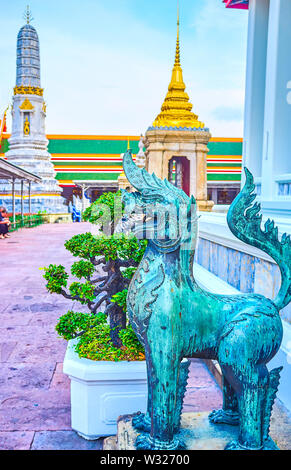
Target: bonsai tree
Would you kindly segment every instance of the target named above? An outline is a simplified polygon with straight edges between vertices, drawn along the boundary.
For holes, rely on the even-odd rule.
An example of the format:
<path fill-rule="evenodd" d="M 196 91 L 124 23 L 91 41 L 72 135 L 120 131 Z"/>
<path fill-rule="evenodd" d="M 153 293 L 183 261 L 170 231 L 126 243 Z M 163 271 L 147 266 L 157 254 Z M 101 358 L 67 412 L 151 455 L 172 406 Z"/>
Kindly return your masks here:
<path fill-rule="evenodd" d="M 49 292 L 59 294 L 70 300 L 79 302 L 88 308 L 88 313 L 75 312 L 71 310 L 61 317 L 56 327 L 59 334 L 67 340 L 75 338 L 80 338 L 76 347 L 77 352 L 82 356 L 97 360 L 139 359 L 144 358 L 143 350 L 127 320 L 126 309 L 126 301 L 127 289 L 131 279 L 142 257 L 146 247 L 146 241 L 137 239 L 133 236 L 127 236 L 123 234 L 101 235 L 95 236 L 90 233 L 84 233 L 73 237 L 65 243 L 66 249 L 71 252 L 73 256 L 80 259 L 71 265 L 71 275 L 77 279 L 70 283 L 68 271 L 61 265 L 51 265 L 45 269 L 44 277 L 47 282 L 46 287 Z M 114 198 L 120 198 L 120 194 L 105 193 L 83 213 L 83 218 L 97 224 L 101 219 L 102 223 L 108 222 L 112 230 L 114 223 Z M 100 202 L 108 205 L 110 211 L 100 210 Z"/>

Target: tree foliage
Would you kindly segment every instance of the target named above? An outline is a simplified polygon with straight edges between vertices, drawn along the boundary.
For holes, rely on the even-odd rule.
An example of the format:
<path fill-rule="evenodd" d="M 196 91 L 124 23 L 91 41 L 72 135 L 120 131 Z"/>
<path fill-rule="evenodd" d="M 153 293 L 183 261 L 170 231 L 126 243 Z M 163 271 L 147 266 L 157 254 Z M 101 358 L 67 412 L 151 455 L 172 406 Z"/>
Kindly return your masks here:
<path fill-rule="evenodd" d="M 84 211 L 82 216 L 84 221 L 87 221 L 94 224 L 101 222 L 101 229 L 105 230 L 105 226 L 109 226 L 109 233 L 113 234 L 114 229 L 114 225 L 122 215 L 122 211 L 123 207 L 121 199 L 121 191 L 117 191 L 116 193 L 108 192 L 109 193 L 104 193 L 92 204 Z M 106 211 L 102 209 L 102 205 L 106 206 Z"/>
<path fill-rule="evenodd" d="M 80 303 L 87 306 L 88 313 L 75 312 L 71 310 L 60 318 L 56 328 L 57 332 L 66 340 L 80 337 L 76 350 L 82 356 L 97 360 L 106 360 L 139 359 L 143 358 L 143 350 L 127 320 L 126 311 L 126 301 L 127 289 L 136 269 L 142 258 L 147 244 L 146 240 L 139 240 L 134 237 L 121 234 L 95 236 L 89 232 L 74 236 L 64 244 L 66 249 L 79 260 L 72 264 L 69 275 L 64 266 L 50 264 L 45 270 L 44 278 L 47 282 L 46 286 L 49 292 L 60 294 L 66 298 Z M 97 208 L 98 204 L 94 203 L 85 212 L 86 219 L 95 222 L 99 220 Z M 121 196 L 108 193 L 101 196 L 102 203 L 108 203 L 112 212 L 115 198 Z M 68 281 L 73 276 L 73 282 Z M 91 207 L 95 205 L 94 211 Z"/>

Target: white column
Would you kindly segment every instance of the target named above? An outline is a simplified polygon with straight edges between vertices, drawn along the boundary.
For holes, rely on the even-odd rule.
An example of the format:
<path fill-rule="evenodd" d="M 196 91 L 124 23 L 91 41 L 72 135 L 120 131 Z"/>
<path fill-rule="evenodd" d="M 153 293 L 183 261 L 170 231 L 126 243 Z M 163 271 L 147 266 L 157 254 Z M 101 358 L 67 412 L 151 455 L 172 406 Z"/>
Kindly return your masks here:
<path fill-rule="evenodd" d="M 81 185 L 82 195 L 82 213 L 84 212 L 85 208 L 85 193 L 86 189 L 84 185 Z"/>
<path fill-rule="evenodd" d="M 29 199 L 29 215 L 31 215 L 31 182 L 29 181 L 28 197 Z"/>
<path fill-rule="evenodd" d="M 196 153 L 194 156 L 190 157 L 190 194 L 194 196 L 196 199 L 197 195 L 196 184 L 197 179 L 196 174 L 197 176 L 196 159 Z"/>
<path fill-rule="evenodd" d="M 15 223 L 16 219 L 15 214 L 15 180 L 16 179 L 12 178 L 12 207 L 13 219 L 14 229 L 15 227 Z"/>
<path fill-rule="evenodd" d="M 291 43 L 291 0 L 270 0 L 270 13 L 267 56 L 266 85 L 265 106 L 264 137 L 262 180 L 262 204 L 264 211 L 272 214 L 291 215 L 291 196 L 282 198 L 278 194 L 278 186 L 277 182 L 278 178 L 291 173 L 291 101 L 288 87 L 291 88 L 291 55 L 290 51 Z"/>
<path fill-rule="evenodd" d="M 21 221 L 23 224 L 24 218 L 24 180 L 21 180 Z"/>
<path fill-rule="evenodd" d="M 255 178 L 260 178 L 262 170 L 263 136 L 265 97 L 265 86 L 266 64 L 268 27 L 269 7 L 269 0 L 250 0 L 249 7 L 248 41 L 247 58 L 246 83 L 245 113 L 244 126 L 243 165 L 247 167 L 253 174 Z"/>

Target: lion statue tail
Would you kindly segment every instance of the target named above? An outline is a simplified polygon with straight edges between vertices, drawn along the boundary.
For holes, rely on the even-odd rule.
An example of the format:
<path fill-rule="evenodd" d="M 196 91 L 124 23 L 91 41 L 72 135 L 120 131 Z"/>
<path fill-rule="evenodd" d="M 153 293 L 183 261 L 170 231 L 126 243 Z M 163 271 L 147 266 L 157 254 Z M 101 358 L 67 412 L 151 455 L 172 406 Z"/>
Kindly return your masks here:
<path fill-rule="evenodd" d="M 278 229 L 272 220 L 268 219 L 264 225 L 264 229 L 261 228 L 262 219 L 261 206 L 258 202 L 253 203 L 256 197 L 254 192 L 255 188 L 253 176 L 249 170 L 245 167 L 246 181 L 242 190 L 234 200 L 227 214 L 227 223 L 232 233 L 239 239 L 247 244 L 258 248 L 272 257 L 279 266 L 282 280 L 280 289 L 274 302 L 279 311 L 291 302 L 291 244 L 290 235 L 284 234 L 279 242 Z"/>

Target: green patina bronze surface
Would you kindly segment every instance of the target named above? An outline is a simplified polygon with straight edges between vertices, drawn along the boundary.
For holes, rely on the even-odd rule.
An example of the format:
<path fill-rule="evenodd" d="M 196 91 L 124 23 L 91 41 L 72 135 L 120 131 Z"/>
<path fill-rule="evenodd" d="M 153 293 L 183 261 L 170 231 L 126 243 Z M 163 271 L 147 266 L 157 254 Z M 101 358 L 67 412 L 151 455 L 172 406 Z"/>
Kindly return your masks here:
<path fill-rule="evenodd" d="M 250 172 L 246 170 L 246 184 L 231 206 L 228 215 L 228 226 L 237 238 L 268 253 L 279 265 L 282 275 L 282 285 L 275 301 L 256 294 L 243 294 L 234 296 L 216 295 L 200 288 L 193 276 L 193 263 L 197 238 L 196 202 L 181 190 L 137 167 L 129 150 L 124 156 L 124 170 L 128 179 L 137 192 L 123 194 L 126 213 L 141 209 L 145 211 L 145 216 L 135 223 L 135 234 L 148 239 L 148 247 L 129 288 L 127 302 L 130 321 L 137 335 L 145 347 L 148 372 L 149 395 L 147 415 L 139 414 L 134 418 L 133 425 L 141 432 L 136 441 L 136 449 L 177 449 L 186 447 L 179 433 L 181 408 L 188 374 L 188 365 L 182 358 L 204 358 L 217 360 L 221 367 L 224 379 L 224 398 L 223 409 L 211 413 L 209 418 L 212 423 L 234 425 L 239 425 L 238 439 L 229 443 L 225 449 L 276 449 L 275 445 L 269 436 L 270 417 L 279 382 L 280 368 L 268 372 L 266 365 L 279 350 L 282 339 L 282 323 L 278 312 L 291 301 L 291 244 L 289 236 L 283 235 L 282 240 L 278 241 L 278 231 L 269 220 L 261 230 L 260 204 L 253 202 L 255 198 L 253 178 Z M 161 216 L 162 208 L 166 208 L 166 216 Z M 165 237 L 160 236 L 165 227 Z M 178 230 L 176 226 L 177 215 L 179 224 Z"/>

